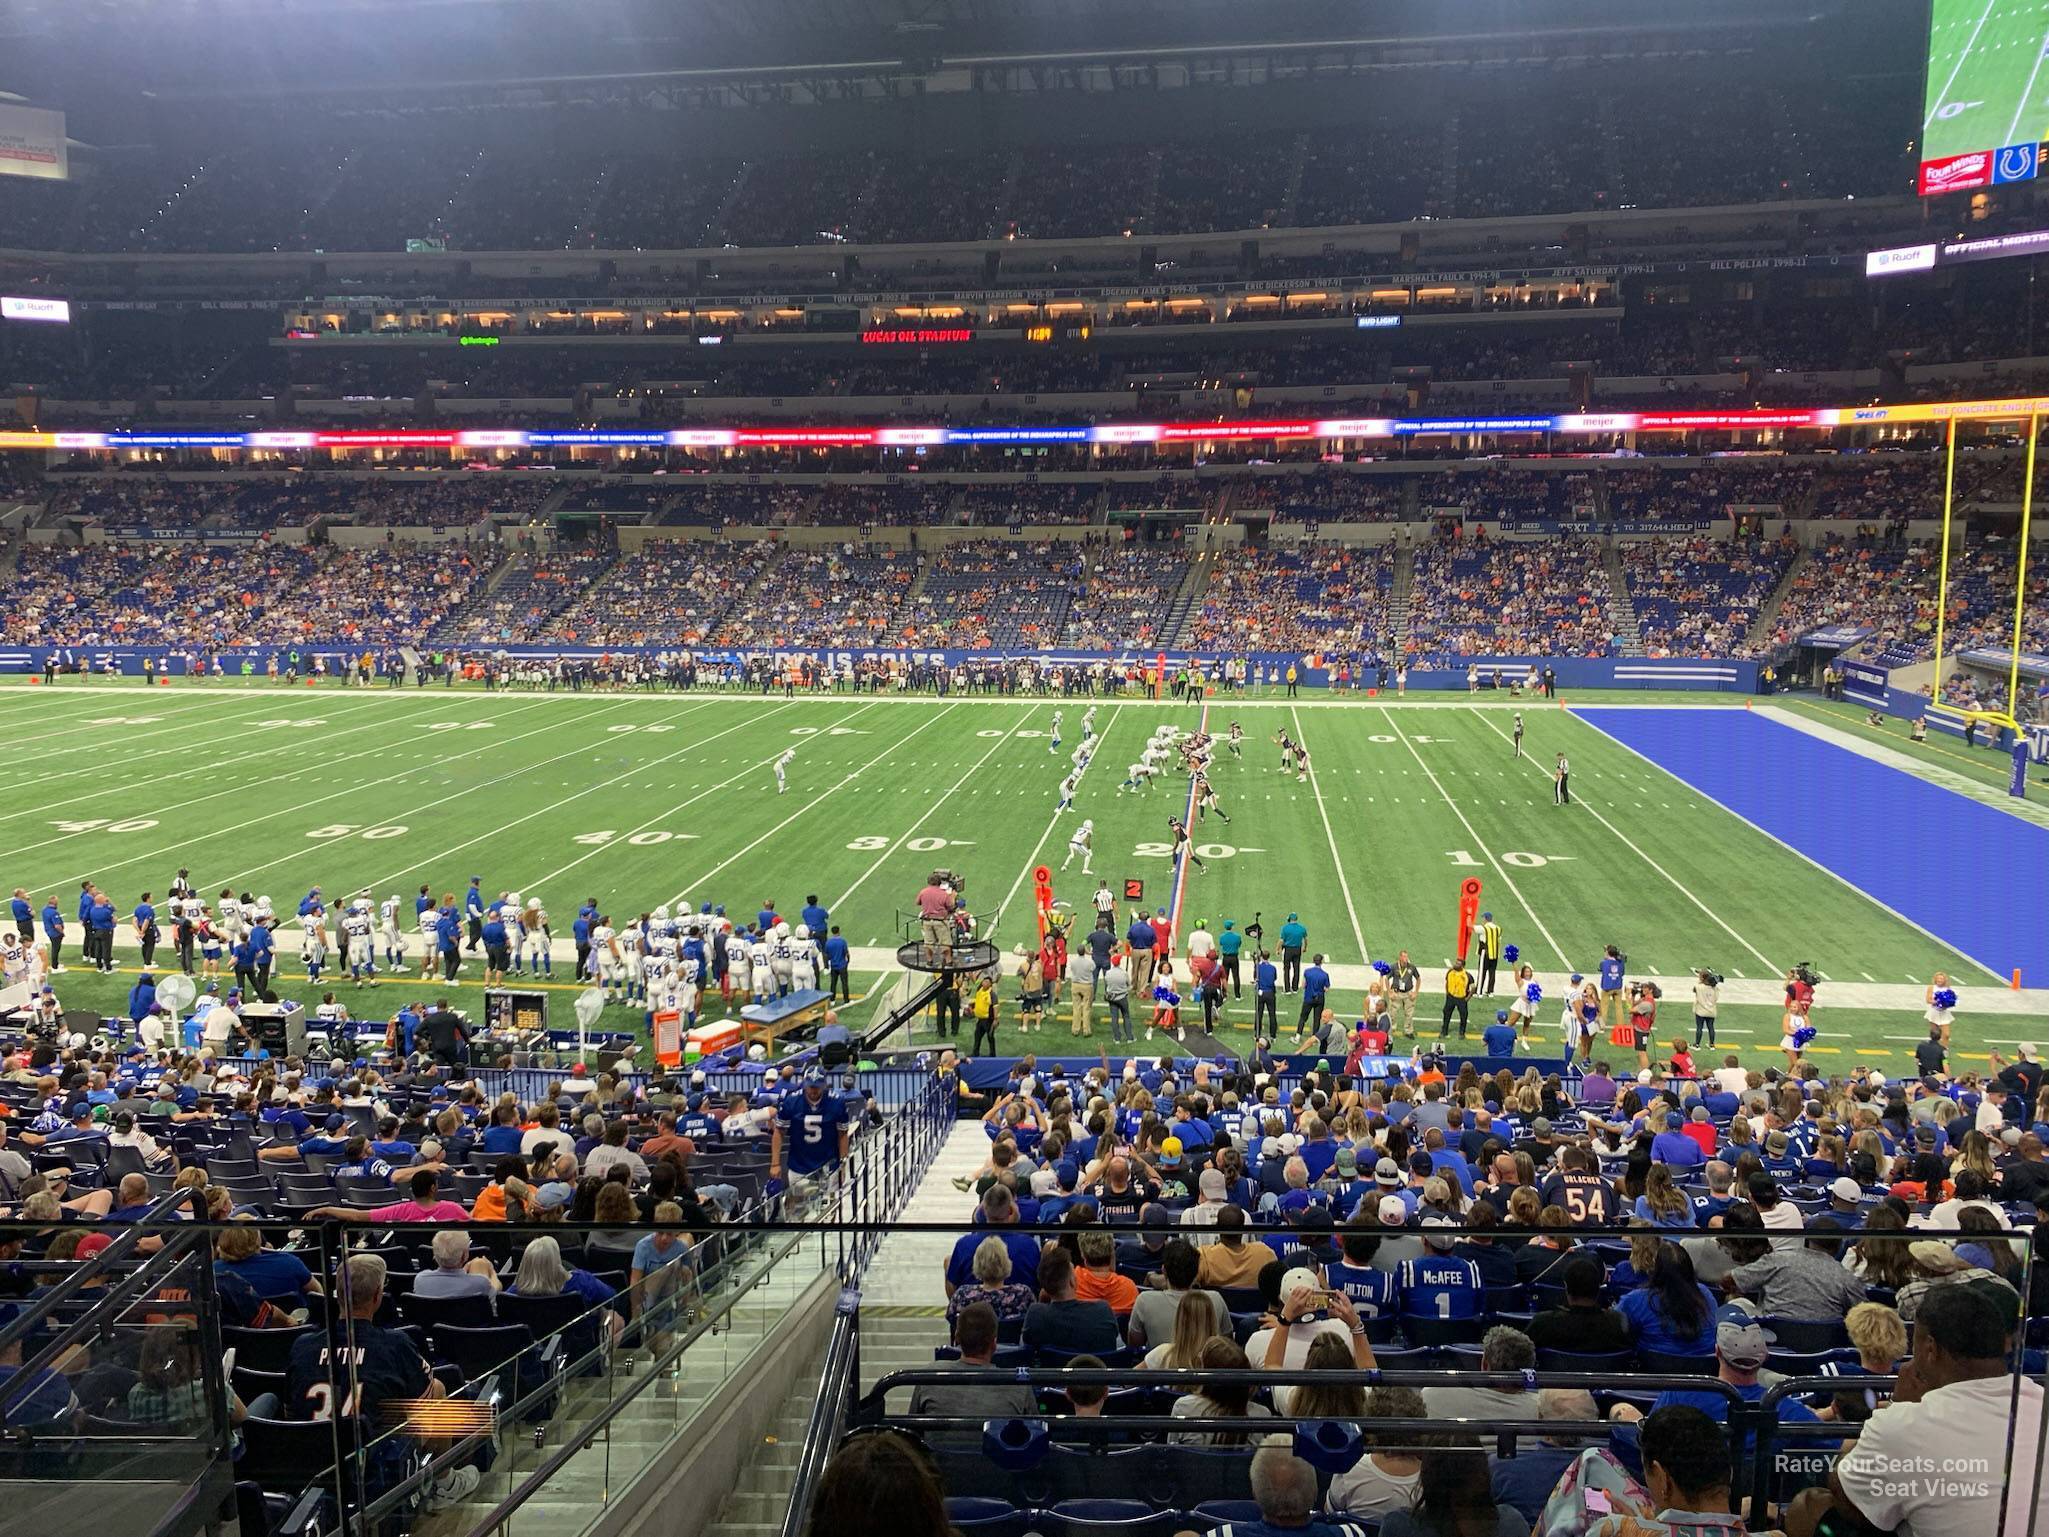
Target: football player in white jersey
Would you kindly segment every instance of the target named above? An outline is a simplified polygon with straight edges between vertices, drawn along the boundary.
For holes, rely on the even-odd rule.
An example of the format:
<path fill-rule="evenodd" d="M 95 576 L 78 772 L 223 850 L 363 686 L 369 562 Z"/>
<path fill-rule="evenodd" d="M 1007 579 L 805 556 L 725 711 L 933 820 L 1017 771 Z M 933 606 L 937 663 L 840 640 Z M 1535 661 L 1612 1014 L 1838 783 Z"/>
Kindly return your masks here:
<path fill-rule="evenodd" d="M 1143 760 L 1128 765 L 1127 778 L 1119 785 L 1119 793 L 1129 790 L 1149 789 L 1156 771 L 1154 765 Z"/>
<path fill-rule="evenodd" d="M 751 927 L 744 932 L 734 932 L 729 936 L 727 948 L 727 981 L 730 991 L 745 1001 L 752 998 L 752 947 L 753 935 Z"/>
<path fill-rule="evenodd" d="M 1050 734 L 1049 755 L 1056 753 L 1062 743 L 1061 733 L 1062 713 L 1059 709 L 1055 709 L 1052 713 L 1050 725 Z"/>
<path fill-rule="evenodd" d="M 417 912 L 417 928 L 422 947 L 422 970 L 424 974 L 434 969 L 438 943 L 439 908 L 431 903 Z"/>
<path fill-rule="evenodd" d="M 667 942 L 651 934 L 639 925 L 630 925 L 619 934 L 618 942 L 628 970 L 627 995 L 630 999 L 645 1003 L 662 989 L 670 972 L 671 958 L 666 949 Z"/>
<path fill-rule="evenodd" d="M 793 969 L 797 946 L 792 936 L 790 926 L 785 922 L 778 922 L 770 933 L 770 968 L 776 997 L 786 996 L 792 989 Z"/>
<path fill-rule="evenodd" d="M 368 897 L 359 896 L 351 901 L 342 921 L 346 961 L 356 985 L 376 984 L 374 927 Z"/>
<path fill-rule="evenodd" d="M 1084 819 L 1072 835 L 1062 867 L 1063 871 L 1070 865 L 1078 853 L 1082 858 L 1084 875 L 1093 874 L 1090 866 L 1093 842 L 1093 819 Z"/>
<path fill-rule="evenodd" d="M 1094 724 L 1097 708 L 1093 703 L 1084 710 L 1081 723 L 1082 736 L 1084 743 L 1095 735 Z"/>
<path fill-rule="evenodd" d="M 1092 756 L 1093 748 L 1089 742 L 1084 741 L 1071 756 L 1071 762 L 1077 770 L 1085 769 Z"/>
<path fill-rule="evenodd" d="M 676 998 L 676 1007 L 683 1020 L 686 1030 L 695 1027 L 700 999 L 700 964 L 693 955 L 679 958 L 672 980 Z"/>
<path fill-rule="evenodd" d="M 1078 769 L 1069 774 L 1060 784 L 1060 799 L 1055 812 L 1067 810 L 1073 803 L 1081 773 Z"/>
<path fill-rule="evenodd" d="M 755 933 L 748 946 L 754 1001 L 759 1003 L 768 1001 L 775 994 L 775 977 L 773 969 L 773 939 L 769 934 Z"/>
<path fill-rule="evenodd" d="M 779 796 L 787 791 L 786 770 L 794 760 L 796 753 L 794 747 L 785 750 L 775 762 L 773 768 Z"/>
<path fill-rule="evenodd" d="M 401 897 L 395 893 L 380 904 L 380 940 L 384 953 L 387 968 L 395 974 L 405 972 L 405 952 L 401 924 Z"/>
<path fill-rule="evenodd" d="M 302 930 L 301 957 L 308 969 L 308 983 L 318 984 L 322 970 L 326 965 L 332 946 L 325 909 L 317 904 L 301 918 Z"/>
<path fill-rule="evenodd" d="M 819 953 L 807 926 L 799 925 L 792 936 L 789 981 L 790 990 L 799 992 L 815 990 L 818 979 Z"/>
<path fill-rule="evenodd" d="M 215 919 L 217 927 L 224 938 L 231 944 L 239 942 L 246 932 L 246 926 L 242 905 L 231 889 L 223 889 L 217 901 Z"/>
<path fill-rule="evenodd" d="M 608 1004 L 615 1001 L 615 989 L 622 992 L 626 980 L 624 959 L 614 930 L 607 916 L 601 914 L 590 932 L 590 965 L 593 978 L 603 990 Z"/>
<path fill-rule="evenodd" d="M 519 930 L 519 946 L 516 962 L 520 974 L 552 977 L 552 930 L 540 899 L 536 897 L 528 899 L 518 916 Z"/>

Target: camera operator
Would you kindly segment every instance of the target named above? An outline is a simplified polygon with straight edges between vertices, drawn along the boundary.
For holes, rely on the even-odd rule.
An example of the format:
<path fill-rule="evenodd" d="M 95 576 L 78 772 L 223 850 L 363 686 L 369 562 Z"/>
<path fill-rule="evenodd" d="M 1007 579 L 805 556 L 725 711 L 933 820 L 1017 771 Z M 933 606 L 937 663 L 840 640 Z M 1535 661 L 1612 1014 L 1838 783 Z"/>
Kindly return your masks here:
<path fill-rule="evenodd" d="M 929 966 L 938 966 L 951 951 L 957 898 L 956 889 L 945 880 L 951 872 L 935 870 L 916 898 L 921 928 L 921 958 Z"/>

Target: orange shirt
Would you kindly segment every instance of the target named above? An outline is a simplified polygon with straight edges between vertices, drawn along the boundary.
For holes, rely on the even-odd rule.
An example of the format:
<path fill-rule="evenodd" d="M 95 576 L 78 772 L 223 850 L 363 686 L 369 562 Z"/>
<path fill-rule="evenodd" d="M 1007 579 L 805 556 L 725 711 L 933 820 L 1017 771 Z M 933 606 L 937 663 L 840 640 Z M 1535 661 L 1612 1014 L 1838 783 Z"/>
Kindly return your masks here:
<path fill-rule="evenodd" d="M 1131 1279 L 1114 1271 L 1098 1271 L 1085 1266 L 1074 1271 L 1075 1296 L 1077 1300 L 1103 1300 L 1119 1315 L 1128 1315 L 1137 1301 L 1137 1286 Z"/>

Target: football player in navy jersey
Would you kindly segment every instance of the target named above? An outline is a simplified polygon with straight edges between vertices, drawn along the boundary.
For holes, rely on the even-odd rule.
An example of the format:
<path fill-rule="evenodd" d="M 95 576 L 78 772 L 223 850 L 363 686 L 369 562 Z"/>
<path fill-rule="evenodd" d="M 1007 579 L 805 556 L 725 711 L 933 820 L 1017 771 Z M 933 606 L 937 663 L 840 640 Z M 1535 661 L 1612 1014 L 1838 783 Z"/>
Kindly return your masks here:
<path fill-rule="evenodd" d="M 783 1096 L 771 1129 L 770 1176 L 775 1180 L 813 1179 L 839 1165 L 847 1155 L 851 1137 L 845 1104 L 829 1091 L 824 1070 L 814 1065 L 805 1071 L 801 1090 Z"/>

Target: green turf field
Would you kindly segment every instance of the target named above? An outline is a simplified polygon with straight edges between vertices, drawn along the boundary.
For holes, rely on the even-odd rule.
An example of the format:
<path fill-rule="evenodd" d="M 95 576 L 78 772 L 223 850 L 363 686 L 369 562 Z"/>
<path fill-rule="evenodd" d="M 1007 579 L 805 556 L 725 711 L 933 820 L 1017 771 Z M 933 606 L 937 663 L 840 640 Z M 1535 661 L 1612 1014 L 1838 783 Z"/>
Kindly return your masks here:
<path fill-rule="evenodd" d="M 1933 0 L 1929 59 L 1925 98 L 1922 160 L 2039 141 L 2049 133 L 2049 43 L 2049 0 Z"/>
<path fill-rule="evenodd" d="M 1096 881 L 1061 865 L 1075 823 L 1095 822 L 1094 875 L 1142 882 L 1146 906 L 1176 906 L 1166 818 L 1186 810 L 1186 779 L 1171 775 L 1146 793 L 1119 794 L 1118 781 L 1157 723 L 1197 724 L 1202 707 L 1129 701 L 1098 706 L 1099 748 L 1070 815 L 1056 815 L 1057 785 L 1080 738 L 1081 702 L 1062 703 L 1064 746 L 1050 751 L 1050 701 L 617 695 L 97 685 L 0 688 L 0 728 L 12 748 L 0 778 L 0 882 L 73 911 L 80 880 L 97 879 L 123 913 L 186 865 L 209 898 L 225 885 L 271 896 L 282 915 L 315 883 L 332 897 L 462 891 L 471 877 L 545 901 L 561 937 L 587 895 L 621 919 L 664 903 L 720 901 L 738 915 L 770 898 L 791 913 L 815 892 L 856 947 L 862 989 L 886 968 L 902 911 L 935 863 L 964 872 L 969 903 L 1006 947 L 1032 932 L 1030 868 L 1050 862 L 1057 896 L 1084 910 Z M 1525 758 L 1512 756 L 1509 703 L 1451 698 L 1392 702 L 1317 699 L 1212 702 L 1210 730 L 1244 724 L 1243 760 L 1221 751 L 1214 779 L 1229 821 L 1194 824 L 1207 869 L 1187 875 L 1180 896 L 1182 921 L 1263 918 L 1270 939 L 1291 910 L 1340 967 L 1407 948 L 1427 973 L 1451 954 L 1458 882 L 1469 875 L 1555 1000 L 1569 968 L 1591 971 L 1605 943 L 1622 945 L 1633 973 L 1677 979 L 1704 963 L 1761 992 L 1729 1008 L 1731 1045 L 1776 1045 L 1775 981 L 1793 961 L 1813 960 L 1830 980 L 1822 1051 L 1901 1058 L 1920 1035 L 1918 988 L 1940 966 L 1967 989 L 1958 1043 L 1967 1050 L 2049 1032 L 2040 1014 L 1972 1012 L 1998 985 L 1992 976 L 1555 706 L 1525 702 Z M 118 1011 L 134 963 L 118 978 L 60 977 L 66 1003 Z M 1285 728 L 1313 750 L 1309 781 L 1281 774 L 1270 737 Z M 1553 807 L 1548 764 L 1559 749 L 1571 753 L 1577 806 Z M 289 921 L 278 944 L 282 983 L 301 975 Z M 1691 1032 L 1685 998 L 1668 989 L 1666 1033 Z M 794 745 L 788 793 L 777 796 L 769 764 Z M 1856 719 L 1820 714 L 1849 734 Z"/>

